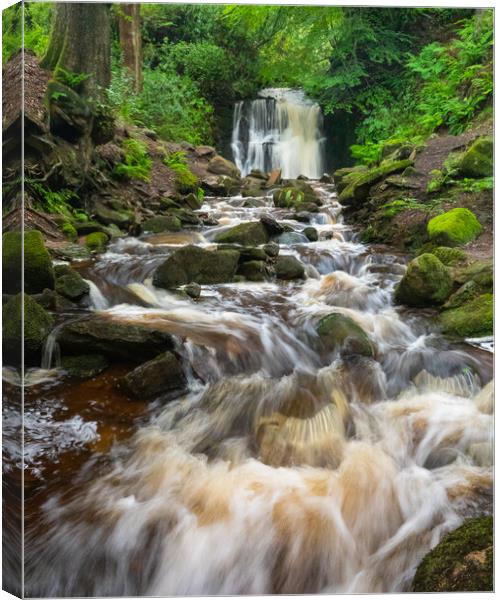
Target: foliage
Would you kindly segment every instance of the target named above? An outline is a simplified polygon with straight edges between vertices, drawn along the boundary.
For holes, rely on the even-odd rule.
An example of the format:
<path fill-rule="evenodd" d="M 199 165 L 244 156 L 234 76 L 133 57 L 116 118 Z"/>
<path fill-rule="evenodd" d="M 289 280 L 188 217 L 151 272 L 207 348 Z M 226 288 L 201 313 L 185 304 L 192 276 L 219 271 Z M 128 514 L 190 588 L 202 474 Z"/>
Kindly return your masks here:
<path fill-rule="evenodd" d="M 31 192 L 34 198 L 34 208 L 43 212 L 53 214 L 61 214 L 69 218 L 73 218 L 74 210 L 72 205 L 79 201 L 77 194 L 71 190 L 67 189 L 63 189 L 56 191 L 52 190 L 40 183 L 27 179 L 26 184 L 27 190 Z"/>
<path fill-rule="evenodd" d="M 187 164 L 185 152 L 178 151 L 176 152 L 172 152 L 166 155 L 164 159 L 164 164 L 175 172 L 176 181 L 176 185 L 180 192 L 185 193 L 194 192 L 198 193 L 198 188 L 197 186 L 198 182 L 197 178 L 190 170 Z"/>
<path fill-rule="evenodd" d="M 24 47 L 29 50 L 33 51 L 39 57 L 44 54 L 48 46 L 53 3 L 49 2 L 31 2 L 29 3 L 17 3 L 5 9 L 2 13 L 2 55 L 4 64 L 10 57 L 21 49 L 22 41 L 22 29 L 23 7 L 25 24 L 24 31 Z"/>
<path fill-rule="evenodd" d="M 152 160 L 148 155 L 146 147 L 138 140 L 132 138 L 123 140 L 122 147 L 125 152 L 124 162 L 117 164 L 113 172 L 116 177 L 126 179 L 136 179 L 147 182 L 149 181 L 152 164 Z"/>
<path fill-rule="evenodd" d="M 82 83 L 86 81 L 91 75 L 87 73 L 77 73 L 58 67 L 54 74 L 54 79 L 66 85 L 72 89 L 78 91 Z"/>

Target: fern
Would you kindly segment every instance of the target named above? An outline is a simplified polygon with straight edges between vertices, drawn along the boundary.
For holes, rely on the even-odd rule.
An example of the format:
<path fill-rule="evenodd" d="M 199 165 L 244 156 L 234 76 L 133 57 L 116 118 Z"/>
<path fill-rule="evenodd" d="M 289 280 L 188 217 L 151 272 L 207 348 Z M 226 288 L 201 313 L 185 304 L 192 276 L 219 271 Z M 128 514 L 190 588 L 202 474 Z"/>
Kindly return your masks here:
<path fill-rule="evenodd" d="M 182 151 L 167 153 L 163 161 L 165 165 L 175 172 L 175 179 L 177 187 L 181 193 L 198 192 L 199 188 L 197 186 L 198 182 L 197 178 L 190 170 L 187 164 L 186 157 L 186 153 Z"/>
<path fill-rule="evenodd" d="M 137 179 L 146 182 L 150 181 L 150 174 L 153 162 L 147 153 L 145 145 L 135 139 L 131 138 L 123 141 L 122 147 L 125 152 L 125 156 L 124 161 L 116 166 L 113 172 L 114 176 L 120 179 Z"/>

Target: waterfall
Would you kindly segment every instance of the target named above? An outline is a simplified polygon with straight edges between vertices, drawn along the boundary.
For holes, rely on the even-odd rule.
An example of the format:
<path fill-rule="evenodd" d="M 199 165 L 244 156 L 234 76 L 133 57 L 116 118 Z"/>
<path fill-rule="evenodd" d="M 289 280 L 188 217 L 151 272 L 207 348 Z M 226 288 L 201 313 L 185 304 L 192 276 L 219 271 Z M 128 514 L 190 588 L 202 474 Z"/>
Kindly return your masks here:
<path fill-rule="evenodd" d="M 234 106 L 232 141 L 232 148 L 234 161 L 243 175 L 247 175 L 252 169 L 258 169 L 267 172 L 280 167 L 284 178 L 295 178 L 302 175 L 312 178 L 319 178 L 324 171 L 324 149 L 325 139 L 322 134 L 322 115 L 321 108 L 306 97 L 301 90 L 281 89 L 267 89 L 259 92 L 259 98 L 249 101 L 241 101 Z"/>

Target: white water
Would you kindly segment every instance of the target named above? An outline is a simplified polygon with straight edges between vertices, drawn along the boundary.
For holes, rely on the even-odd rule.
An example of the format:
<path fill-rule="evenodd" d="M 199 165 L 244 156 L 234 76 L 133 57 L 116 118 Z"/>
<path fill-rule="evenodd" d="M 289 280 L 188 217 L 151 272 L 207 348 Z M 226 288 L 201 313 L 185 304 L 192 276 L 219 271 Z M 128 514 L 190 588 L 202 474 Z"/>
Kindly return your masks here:
<path fill-rule="evenodd" d="M 318 178 L 324 173 L 324 139 L 322 135 L 322 115 L 320 107 L 306 98 L 301 91 L 285 89 L 267 89 L 260 92 L 260 98 L 250 101 L 243 101 L 235 104 L 233 120 L 232 147 L 234 160 L 243 175 L 247 175 L 252 169 L 258 169 L 265 173 L 277 168 L 281 169 L 283 178 L 295 178 L 302 175 L 312 178 Z"/>

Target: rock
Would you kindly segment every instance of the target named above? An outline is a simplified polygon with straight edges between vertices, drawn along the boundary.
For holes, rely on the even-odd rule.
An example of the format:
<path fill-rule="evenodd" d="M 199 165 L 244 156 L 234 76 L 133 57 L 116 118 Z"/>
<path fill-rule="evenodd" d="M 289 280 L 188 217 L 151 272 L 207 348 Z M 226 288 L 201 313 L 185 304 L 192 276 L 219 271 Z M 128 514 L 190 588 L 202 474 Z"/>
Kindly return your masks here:
<path fill-rule="evenodd" d="M 276 258 L 279 254 L 280 249 L 279 245 L 273 242 L 263 245 L 263 249 L 267 256 L 271 258 Z"/>
<path fill-rule="evenodd" d="M 52 133 L 62 138 L 71 142 L 75 142 L 87 133 L 90 133 L 92 120 L 92 112 L 86 101 L 76 92 L 68 86 L 58 81 L 52 80 L 48 82 L 46 95 L 48 99 L 49 111 L 49 125 Z"/>
<path fill-rule="evenodd" d="M 265 226 L 260 222 L 248 222 L 246 223 L 242 223 L 223 232 L 218 234 L 213 240 L 217 243 L 232 243 L 247 246 L 257 246 L 269 242 L 269 234 Z"/>
<path fill-rule="evenodd" d="M 284 256 L 278 256 L 276 263 L 276 278 L 285 280 L 302 279 L 305 277 L 305 267 L 298 259 L 293 256 L 286 255 Z"/>
<path fill-rule="evenodd" d="M 238 275 L 244 276 L 246 280 L 251 281 L 263 281 L 270 276 L 265 262 L 260 260 L 250 260 L 252 261 L 245 262 L 241 264 L 238 270 Z"/>
<path fill-rule="evenodd" d="M 474 239 L 481 233 L 482 227 L 473 212 L 466 208 L 455 208 L 447 212 L 433 218 L 428 222 L 427 229 L 429 236 L 432 241 L 444 246 L 453 246 L 465 244 Z"/>
<path fill-rule="evenodd" d="M 201 286 L 197 283 L 193 282 L 184 286 L 183 291 L 190 297 L 194 299 L 198 299 L 201 295 Z"/>
<path fill-rule="evenodd" d="M 440 246 L 433 249 L 429 252 L 435 255 L 443 264 L 447 266 L 451 266 L 464 261 L 467 259 L 466 253 L 461 250 L 457 248 L 452 248 L 444 246 Z"/>
<path fill-rule="evenodd" d="M 61 260 L 69 261 L 78 260 L 86 260 L 91 258 L 91 253 L 89 249 L 85 246 L 81 246 L 73 243 L 69 243 L 63 246 L 52 248 L 50 250 L 52 254 L 56 257 Z"/>
<path fill-rule="evenodd" d="M 395 298 L 396 302 L 416 307 L 422 307 L 442 304 L 448 297 L 452 290 L 452 279 L 448 270 L 437 257 L 429 253 L 425 253 L 414 259 L 409 264 L 405 274 L 395 290 Z"/>
<path fill-rule="evenodd" d="M 110 365 L 106 357 L 100 354 L 87 354 L 89 355 L 67 356 L 62 358 L 61 363 L 61 367 L 72 377 L 87 379 L 94 377 L 104 371 Z"/>
<path fill-rule="evenodd" d="M 166 352 L 139 366 L 124 377 L 120 382 L 120 387 L 126 390 L 128 394 L 139 399 L 152 399 L 171 392 L 183 390 L 186 386 L 186 380 L 182 369 L 176 356 L 171 352 Z"/>
<path fill-rule="evenodd" d="M 457 167 L 460 173 L 465 177 L 478 178 L 489 177 L 493 176 L 493 137 L 485 137 L 477 140 L 468 148 L 458 163 Z"/>
<path fill-rule="evenodd" d="M 111 359 L 138 362 L 148 360 L 167 350 L 171 350 L 175 346 L 172 336 L 165 332 L 159 331 L 145 325 L 123 321 L 100 315 L 93 315 L 87 318 L 68 323 L 63 327 L 58 337 L 58 341 L 63 355 L 102 354 Z"/>
<path fill-rule="evenodd" d="M 88 221 L 90 222 L 74 223 L 75 228 L 76 228 L 79 235 L 87 235 L 93 233 L 103 233 L 109 237 L 116 237 L 122 234 L 120 230 L 117 231 L 115 225 L 108 226 L 104 226 L 103 224 L 92 221 Z"/>
<path fill-rule="evenodd" d="M 77 271 L 66 265 L 55 267 L 56 278 L 55 291 L 59 294 L 72 301 L 78 301 L 85 295 L 89 293 L 90 289 L 89 285 L 81 276 Z"/>
<path fill-rule="evenodd" d="M 267 255 L 264 248 L 251 247 L 247 247 L 241 248 L 235 247 L 240 253 L 240 263 L 252 261 L 267 261 Z"/>
<path fill-rule="evenodd" d="M 303 211 L 299 211 L 301 212 L 298 212 L 294 215 L 292 215 L 292 219 L 294 217 L 297 221 L 305 223 L 309 223 L 311 219 L 311 217 L 310 213 Z"/>
<path fill-rule="evenodd" d="M 165 216 L 158 216 L 145 220 L 142 224 L 143 231 L 147 232 L 158 233 L 169 231 L 174 231 L 172 232 L 180 231 L 182 228 L 181 220 L 177 216 L 171 215 L 167 215 Z"/>
<path fill-rule="evenodd" d="M 201 178 L 200 184 L 204 190 L 213 194 L 224 197 L 233 195 L 239 192 L 240 186 L 239 178 L 231 177 L 223 175 L 221 176 L 209 175 Z"/>
<path fill-rule="evenodd" d="M 462 284 L 470 280 L 475 282 L 485 291 L 493 291 L 493 261 L 484 261 L 478 260 L 467 266 L 455 266 L 452 272 L 454 283 Z"/>
<path fill-rule="evenodd" d="M 200 145 L 202 146 L 197 146 L 194 151 L 195 155 L 200 158 L 209 158 L 215 155 L 216 151 L 214 147 L 205 145 Z"/>
<path fill-rule="evenodd" d="M 329 184 L 333 184 L 333 179 L 329 174 L 325 173 L 320 177 L 319 181 L 322 183 Z"/>
<path fill-rule="evenodd" d="M 95 148 L 97 158 L 105 162 L 109 168 L 113 169 L 112 168 L 118 164 L 124 162 L 125 158 L 125 153 L 123 149 L 113 142 L 109 142 L 105 144 L 99 145 Z"/>
<path fill-rule="evenodd" d="M 367 199 L 370 188 L 390 174 L 402 171 L 407 167 L 412 165 L 412 161 L 408 160 L 401 160 L 399 161 L 391 161 L 374 168 L 367 171 L 353 172 L 354 174 L 349 176 L 349 183 L 342 191 L 339 197 L 339 201 L 345 205 L 360 205 Z"/>
<path fill-rule="evenodd" d="M 482 291 L 480 285 L 475 282 L 471 280 L 472 281 L 468 281 L 464 284 L 448 298 L 447 302 L 443 306 L 444 309 L 457 308 L 459 307 L 480 295 Z"/>
<path fill-rule="evenodd" d="M 218 155 L 212 158 L 209 162 L 207 168 L 208 171 L 215 174 L 229 176 L 229 177 L 239 179 L 241 175 L 239 170 L 233 162 Z"/>
<path fill-rule="evenodd" d="M 316 331 L 320 339 L 322 350 L 327 352 L 338 351 L 343 355 L 360 355 L 369 357 L 373 357 L 374 353 L 374 348 L 369 338 L 363 329 L 349 317 L 339 313 L 333 313 L 322 318 L 316 327 Z"/>
<path fill-rule="evenodd" d="M 65 237 L 71 241 L 76 241 L 78 237 L 78 233 L 76 229 L 71 223 L 67 222 L 65 222 L 60 227 L 61 231 L 65 236 Z"/>
<path fill-rule="evenodd" d="M 201 207 L 203 203 L 203 199 L 199 198 L 196 194 L 192 193 L 189 194 L 185 196 L 184 196 L 182 200 L 183 204 L 187 205 L 189 209 L 194 210 L 199 210 Z"/>
<path fill-rule="evenodd" d="M 277 185 L 281 183 L 281 169 L 277 168 L 277 169 L 272 170 L 269 174 L 266 185 L 267 188 Z"/>
<path fill-rule="evenodd" d="M 451 308 L 442 312 L 440 316 L 440 321 L 442 326 L 443 332 L 452 335 L 462 337 L 478 337 L 491 336 L 493 333 L 493 294 L 483 294 L 468 301 L 456 308 Z"/>
<path fill-rule="evenodd" d="M 29 294 L 41 293 L 45 288 L 54 289 L 55 279 L 51 258 L 45 246 L 42 234 L 38 231 L 24 231 L 24 291 Z M 2 245 L 3 293 L 17 293 L 21 291 L 22 278 L 23 245 L 21 232 L 4 232 Z"/>
<path fill-rule="evenodd" d="M 102 232 L 95 232 L 91 233 L 85 237 L 85 245 L 93 252 L 102 252 L 104 251 L 109 240 L 108 235 Z"/>
<path fill-rule="evenodd" d="M 166 289 L 172 289 L 193 282 L 200 284 L 209 284 L 226 283 L 233 280 L 239 261 L 239 252 L 232 250 L 225 250 L 209 251 L 196 246 L 189 245 L 176 250 L 165 262 L 156 269 L 153 276 L 153 285 Z"/>
<path fill-rule="evenodd" d="M 382 159 L 401 160 L 410 158 L 412 154 L 416 147 L 415 144 L 408 141 L 400 141 L 392 141 L 385 144 L 382 148 L 381 155 Z"/>
<path fill-rule="evenodd" d="M 462 526 L 445 536 L 438 545 L 425 556 L 416 571 L 411 588 L 411 592 L 466 592 L 493 591 L 493 519 L 490 515 L 467 520 Z"/>
<path fill-rule="evenodd" d="M 269 215 L 263 215 L 260 220 L 260 221 L 264 226 L 270 236 L 280 235 L 282 233 L 286 230 L 285 226 L 279 223 Z"/>
<path fill-rule="evenodd" d="M 134 223 L 135 219 L 134 212 L 126 209 L 116 210 L 107 206 L 102 201 L 95 201 L 93 211 L 97 220 L 106 225 L 114 224 L 120 227 L 125 227 L 125 228 Z"/>
<path fill-rule="evenodd" d="M 257 198 L 262 197 L 266 195 L 266 191 L 260 188 L 256 187 L 244 187 L 241 191 L 241 195 L 246 198 Z"/>
<path fill-rule="evenodd" d="M 309 239 L 302 233 L 296 232 L 287 232 L 280 235 L 278 239 L 279 244 L 284 245 L 292 245 L 308 243 Z"/>
<path fill-rule="evenodd" d="M 40 294 L 36 294 L 32 296 L 35 301 L 46 310 L 59 312 L 62 311 L 74 309 L 77 307 L 73 302 L 54 291 L 55 290 L 46 289 Z"/>
<path fill-rule="evenodd" d="M 54 325 L 54 321 L 51 315 L 44 310 L 35 300 L 28 295 L 17 294 L 4 304 L 2 312 L 3 324 L 3 353 L 4 364 L 17 365 L 21 362 L 21 350 L 24 339 L 24 354 L 25 360 L 31 363 L 33 359 L 39 359 L 43 345 Z"/>
<path fill-rule="evenodd" d="M 307 238 L 310 242 L 314 242 L 318 241 L 319 237 L 318 232 L 314 227 L 306 227 L 302 232 Z"/>
<path fill-rule="evenodd" d="M 286 187 L 274 191 L 273 196 L 273 201 L 275 206 L 281 208 L 295 208 L 304 203 L 310 203 L 317 204 L 319 200 L 316 194 L 311 186 L 304 182 L 299 180 L 292 180 Z"/>
<path fill-rule="evenodd" d="M 195 214 L 189 209 L 174 209 L 170 211 L 172 215 L 178 218 L 181 222 L 183 226 L 197 227 L 201 225 L 200 217 Z"/>

